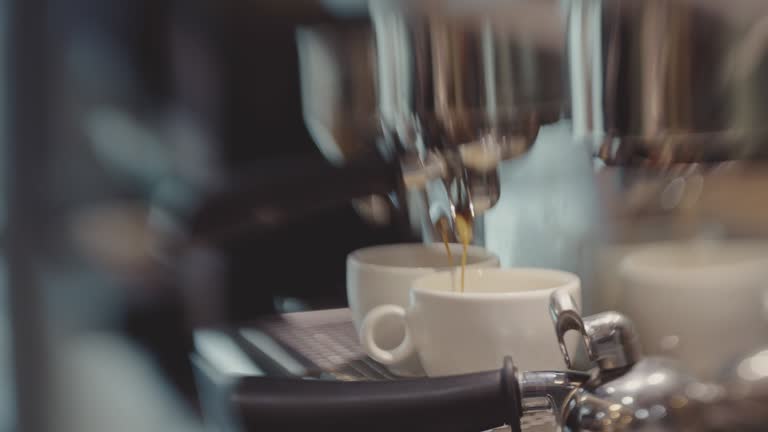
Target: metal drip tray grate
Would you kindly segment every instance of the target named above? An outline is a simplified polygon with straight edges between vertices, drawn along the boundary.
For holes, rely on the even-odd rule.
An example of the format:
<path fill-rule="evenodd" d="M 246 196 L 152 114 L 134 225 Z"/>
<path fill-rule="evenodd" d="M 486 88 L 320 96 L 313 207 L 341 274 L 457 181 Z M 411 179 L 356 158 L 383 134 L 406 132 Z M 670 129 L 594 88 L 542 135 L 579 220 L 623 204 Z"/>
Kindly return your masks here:
<path fill-rule="evenodd" d="M 398 379 L 383 366 L 366 356 L 359 344 L 349 310 L 345 309 L 337 309 L 304 313 L 287 314 L 278 319 L 262 322 L 260 328 L 291 351 L 301 356 L 310 366 L 311 372 L 322 374 L 334 379 L 345 381 L 376 380 Z"/>

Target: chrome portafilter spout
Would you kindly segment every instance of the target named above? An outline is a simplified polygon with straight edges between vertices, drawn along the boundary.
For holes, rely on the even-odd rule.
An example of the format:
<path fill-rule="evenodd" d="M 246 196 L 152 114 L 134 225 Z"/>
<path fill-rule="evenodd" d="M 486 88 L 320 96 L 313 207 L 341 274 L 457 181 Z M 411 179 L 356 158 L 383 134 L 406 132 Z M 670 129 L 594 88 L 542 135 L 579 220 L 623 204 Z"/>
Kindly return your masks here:
<path fill-rule="evenodd" d="M 432 235 L 434 239 L 445 240 L 449 242 L 461 242 L 462 240 L 459 224 L 464 224 L 464 229 L 474 227 L 475 213 L 472 198 L 466 179 L 463 174 L 443 182 L 442 186 L 446 188 L 445 195 L 433 200 L 429 203 L 429 216 L 432 226 Z M 454 197 L 450 195 L 451 190 L 455 191 Z"/>
<path fill-rule="evenodd" d="M 498 171 L 502 158 L 502 148 L 497 140 L 487 138 L 477 142 L 463 144 L 443 153 L 446 164 L 445 176 L 429 196 L 429 217 L 432 229 L 431 236 L 435 239 L 445 240 L 445 234 L 449 242 L 462 242 L 460 230 L 468 228 L 473 231 L 473 238 L 480 237 L 476 234 L 478 218 L 486 211 L 494 206 L 499 200 L 501 186 Z"/>

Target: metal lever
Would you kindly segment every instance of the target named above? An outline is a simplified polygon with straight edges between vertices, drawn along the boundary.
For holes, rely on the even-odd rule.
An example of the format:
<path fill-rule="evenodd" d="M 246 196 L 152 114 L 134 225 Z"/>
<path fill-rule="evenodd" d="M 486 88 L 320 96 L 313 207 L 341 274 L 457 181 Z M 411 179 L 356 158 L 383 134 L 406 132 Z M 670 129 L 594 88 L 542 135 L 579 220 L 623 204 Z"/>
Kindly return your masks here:
<path fill-rule="evenodd" d="M 567 368 L 572 368 L 572 361 L 564 339 L 565 334 L 570 330 L 576 330 L 582 335 L 589 359 L 597 364 L 601 372 L 625 370 L 638 362 L 641 357 L 641 349 L 638 337 L 630 320 L 620 313 L 614 312 L 605 312 L 585 317 L 581 316 L 574 301 L 568 292 L 559 289 L 550 296 L 550 311 L 558 340 Z"/>

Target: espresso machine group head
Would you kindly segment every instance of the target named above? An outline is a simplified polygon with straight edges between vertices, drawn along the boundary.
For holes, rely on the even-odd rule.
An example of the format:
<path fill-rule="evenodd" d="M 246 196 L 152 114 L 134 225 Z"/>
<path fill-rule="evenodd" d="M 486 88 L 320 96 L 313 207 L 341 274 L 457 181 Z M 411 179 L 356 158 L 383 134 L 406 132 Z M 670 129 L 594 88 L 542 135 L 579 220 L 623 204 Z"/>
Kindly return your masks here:
<path fill-rule="evenodd" d="M 505 191 L 497 171 L 502 161 L 524 155 L 534 144 L 542 126 L 562 120 L 568 123 L 574 140 L 603 165 L 649 169 L 660 174 L 726 162 L 764 159 L 768 152 L 765 126 L 767 86 L 765 28 L 768 6 L 759 0 L 739 0 L 728 4 L 713 0 L 654 0 L 639 2 L 620 0 L 525 0 L 521 1 L 383 0 L 369 2 L 365 17 L 299 25 L 297 38 L 304 118 L 309 132 L 328 163 L 294 167 L 290 163 L 257 167 L 214 183 L 192 212 L 192 232 L 203 238 L 221 227 L 225 231 L 270 227 L 320 208 L 354 200 L 360 213 L 381 224 L 396 219 L 426 241 L 438 240 L 437 223 L 452 225 L 456 212 L 478 217 L 494 205 Z"/>
<path fill-rule="evenodd" d="M 426 241 L 435 239 L 434 224 L 441 219 L 452 224 L 456 207 L 478 216 L 497 202 L 504 189 L 496 172 L 501 161 L 523 155 L 533 145 L 542 126 L 564 119 L 570 122 L 573 140 L 582 144 L 603 165 L 645 169 L 659 176 L 735 161 L 763 160 L 768 154 L 764 122 L 768 109 L 764 101 L 768 82 L 764 28 L 768 7 L 763 1 L 743 0 L 727 4 L 711 0 L 657 0 L 634 2 L 623 0 L 505 1 L 385 0 L 369 2 L 371 28 L 360 39 L 370 38 L 371 44 L 336 39 L 324 49 L 344 44 L 344 56 L 325 56 L 324 60 L 336 65 L 334 79 L 340 91 L 363 90 L 344 96 L 343 101 L 358 101 L 361 93 L 366 104 L 330 104 L 355 111 L 329 117 L 337 121 L 313 135 L 318 143 L 351 135 L 326 132 L 364 125 L 378 137 L 368 147 L 399 161 L 408 198 L 397 203 Z M 316 81 L 322 54 L 309 49 L 309 39 L 300 37 L 304 83 Z M 313 131 L 319 123 L 316 109 L 304 112 Z M 317 87 L 305 86 L 304 101 L 318 99 Z M 341 118 L 362 120 L 338 127 Z M 326 99 L 342 100 L 326 91 Z"/>
<path fill-rule="evenodd" d="M 267 229 L 296 218 L 303 218 L 315 210 L 352 202 L 362 215 L 377 223 L 396 221 L 427 242 L 440 239 L 439 224 L 447 224 L 452 238 L 456 213 L 475 218 L 497 204 L 501 191 L 498 169 L 502 161 L 523 155 L 534 144 L 541 126 L 559 120 L 567 110 L 565 84 L 563 79 L 565 38 L 560 1 L 490 2 L 482 8 L 467 7 L 461 2 L 447 2 L 383 0 L 369 3 L 365 18 L 300 23 L 296 31 L 303 111 L 306 127 L 326 161 L 271 161 L 221 176 L 206 186 L 203 194 L 180 211 L 188 218 L 189 237 L 197 241 L 236 236 L 244 230 Z M 535 26 L 520 17 L 533 12 L 538 21 Z"/>
<path fill-rule="evenodd" d="M 509 18 L 530 7 L 556 12 L 559 2 L 508 2 L 468 7 L 460 2 L 444 2 L 388 0 L 369 3 L 377 56 L 378 113 L 386 141 L 396 147 L 405 167 L 440 165 L 439 177 L 419 176 L 426 181 L 420 202 L 411 206 L 428 209 L 424 216 L 432 229 L 439 221 L 446 221 L 453 228 L 457 212 L 474 218 L 495 205 L 502 190 L 497 170 L 501 161 L 521 156 L 533 145 L 541 125 L 558 120 L 562 114 L 564 101 L 561 75 L 562 45 L 547 46 L 545 40 L 527 37 Z M 426 241 L 435 237 L 433 230 L 423 230 Z"/>

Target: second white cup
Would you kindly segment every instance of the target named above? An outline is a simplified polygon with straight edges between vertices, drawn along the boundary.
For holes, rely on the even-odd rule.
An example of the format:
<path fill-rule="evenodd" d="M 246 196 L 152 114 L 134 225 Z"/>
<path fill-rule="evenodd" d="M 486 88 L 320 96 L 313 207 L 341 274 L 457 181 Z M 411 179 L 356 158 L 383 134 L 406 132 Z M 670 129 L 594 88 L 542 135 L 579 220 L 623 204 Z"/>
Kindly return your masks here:
<path fill-rule="evenodd" d="M 487 269 L 473 268 L 466 271 L 464 292 L 459 292 L 460 272 L 443 272 L 422 277 L 413 282 L 410 306 L 386 305 L 375 308 L 365 318 L 361 331 L 364 348 L 371 357 L 385 365 L 396 366 L 416 353 L 428 376 L 454 375 L 495 369 L 501 365 L 504 356 L 511 355 L 521 370 L 563 369 L 565 365 L 549 313 L 549 299 L 553 291 L 561 289 L 567 291 L 580 307 L 581 297 L 580 280 L 576 275 L 562 271 L 528 268 L 504 269 Z M 406 331 L 402 343 L 389 350 L 379 344 L 382 323 L 393 317 L 405 323 Z"/>
<path fill-rule="evenodd" d="M 626 256 L 621 264 L 620 272 L 623 288 L 619 309 L 632 319 L 647 353 L 668 356 L 678 359 L 688 368 L 702 378 L 713 379 L 733 360 L 768 343 L 768 323 L 765 312 L 768 295 L 768 244 L 759 242 L 726 241 L 710 243 L 684 242 L 670 242 L 647 245 Z"/>

